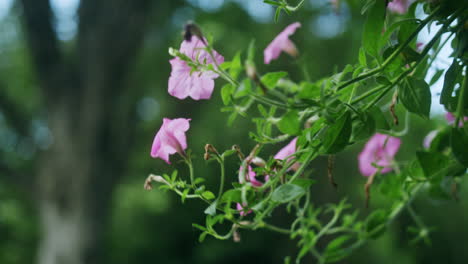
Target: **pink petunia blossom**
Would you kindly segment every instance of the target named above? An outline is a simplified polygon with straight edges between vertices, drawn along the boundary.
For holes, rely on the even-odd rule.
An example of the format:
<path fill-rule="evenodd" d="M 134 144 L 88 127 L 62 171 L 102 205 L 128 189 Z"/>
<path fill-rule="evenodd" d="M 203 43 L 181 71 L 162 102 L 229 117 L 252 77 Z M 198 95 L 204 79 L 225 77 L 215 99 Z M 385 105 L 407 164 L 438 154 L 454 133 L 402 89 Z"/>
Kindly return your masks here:
<path fill-rule="evenodd" d="M 253 210 L 249 210 L 245 211 L 247 210 L 243 207 L 247 207 L 245 206 L 244 206 L 239 203 L 237 203 L 236 206 L 236 208 L 239 212 L 241 216 L 245 216 L 251 213 L 252 211 Z"/>
<path fill-rule="evenodd" d="M 389 11 L 394 12 L 392 13 L 405 14 L 408 10 L 409 6 L 411 5 L 414 0 L 394 0 L 391 2 L 389 2 L 387 7 Z"/>
<path fill-rule="evenodd" d="M 214 88 L 214 81 L 219 75 L 211 71 L 199 71 L 197 70 L 193 71 L 186 61 L 185 61 L 177 57 L 169 61 L 172 68 L 170 78 L 169 77 L 168 90 L 169 94 L 179 99 L 183 99 L 190 97 L 195 100 L 206 99 L 210 98 Z M 187 56 L 192 60 L 204 65 L 208 65 L 212 64 L 215 68 L 216 66 L 213 59 L 205 49 L 206 39 L 204 42 L 196 36 L 192 36 L 190 41 L 183 41 L 179 51 Z M 224 58 L 214 50 L 212 52 L 215 60 L 218 65 L 224 62 Z"/>
<path fill-rule="evenodd" d="M 290 156 L 296 152 L 296 149 L 297 137 L 296 137 L 287 145 L 280 150 L 274 157 L 274 159 L 283 160 L 287 157 Z M 299 168 L 300 164 L 297 162 L 291 166 L 291 169 L 295 171 Z M 294 157 L 289 157 L 288 160 L 288 161 L 292 159 Z"/>
<path fill-rule="evenodd" d="M 437 135 L 439 131 L 437 130 L 432 130 L 434 131 L 430 131 L 426 136 L 423 141 L 423 146 L 425 149 L 429 149 L 431 145 L 432 142 Z"/>
<path fill-rule="evenodd" d="M 297 28 L 301 27 L 301 25 L 298 21 L 286 27 L 281 33 L 279 33 L 276 37 L 266 48 L 264 51 L 264 63 L 269 64 L 272 60 L 277 59 L 282 51 L 287 53 L 292 56 L 297 56 L 298 52 L 293 42 L 289 38 L 290 35 L 294 34 Z"/>
<path fill-rule="evenodd" d="M 359 167 L 361 174 L 368 177 L 374 174 L 379 170 L 377 167 L 383 167 L 380 169 L 380 173 L 386 173 L 392 171 L 391 165 L 394 157 L 398 151 L 402 141 L 398 138 L 387 135 L 377 133 L 371 137 L 358 157 Z"/>
<path fill-rule="evenodd" d="M 160 129 L 157 133 L 154 139 L 151 150 L 151 156 L 154 158 L 160 158 L 170 165 L 169 156 L 170 155 L 177 153 L 184 156 L 187 145 L 185 132 L 189 129 L 190 125 L 189 122 L 191 119 L 180 118 L 174 119 L 163 118 L 163 123 Z"/>
<path fill-rule="evenodd" d="M 451 126 L 454 122 L 455 122 L 456 118 L 454 114 L 450 112 L 447 112 L 445 116 L 446 119 Z M 462 120 L 460 120 L 458 126 L 461 127 L 463 126 L 463 124 Z M 462 119 L 465 121 L 468 121 L 468 116 L 466 116 Z"/>

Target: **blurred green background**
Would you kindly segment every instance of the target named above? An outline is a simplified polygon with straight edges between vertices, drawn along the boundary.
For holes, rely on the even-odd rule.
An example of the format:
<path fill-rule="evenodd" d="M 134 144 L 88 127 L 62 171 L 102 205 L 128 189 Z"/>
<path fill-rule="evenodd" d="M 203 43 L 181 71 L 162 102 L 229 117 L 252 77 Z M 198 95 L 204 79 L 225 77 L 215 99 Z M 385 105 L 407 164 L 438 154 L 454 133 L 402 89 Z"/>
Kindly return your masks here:
<path fill-rule="evenodd" d="M 170 71 L 168 48 L 180 46 L 183 25 L 189 20 L 195 21 L 205 33 L 213 36 L 215 49 L 229 61 L 239 49 L 243 56 L 250 40 L 256 39 L 257 63 L 260 72 L 286 70 L 295 82 L 305 78 L 303 68 L 313 81 L 328 75 L 357 60 L 364 17 L 360 15 L 361 0 L 342 2 L 337 11 L 325 0 L 309 0 L 299 12 L 290 16 L 282 14 L 278 23 L 273 22 L 274 9 L 260 0 L 173 0 L 169 1 L 91 0 L 0 0 L 0 264 L 107 263 L 117 264 L 132 263 L 282 263 L 285 256 L 296 256 L 295 242 L 285 236 L 265 231 L 241 232 L 241 243 L 208 238 L 202 243 L 197 242 L 199 233 L 190 224 L 204 222 L 204 204 L 190 201 L 183 204 L 175 195 L 155 190 L 148 192 L 143 190 L 143 182 L 149 173 L 168 173 L 177 167 L 182 178 L 187 175 L 186 168 L 175 162 L 170 166 L 149 156 L 152 140 L 164 118 L 184 117 L 192 119 L 188 137 L 188 145 L 196 155 L 195 168 L 197 176 L 205 177 L 208 185 L 215 189 L 217 182 L 217 166 L 202 159 L 204 145 L 209 142 L 221 150 L 237 144 L 246 152 L 255 144 L 247 135 L 255 124 L 241 117 L 229 128 L 226 123 L 229 113 L 221 113 L 222 102 L 219 91 L 223 81 L 218 79 L 212 99 L 207 101 L 179 100 L 167 94 L 167 82 Z M 460 187 L 460 201 L 449 200 L 417 199 L 415 207 L 429 226 L 437 227 L 432 236 L 432 245 L 411 244 L 406 228 L 413 223 L 405 212 L 381 238 L 372 241 L 341 263 L 466 263 L 468 256 L 468 222 L 467 185 L 465 181 Z M 340 188 L 336 191 L 328 183 L 326 177 L 326 158 L 319 158 L 312 166 L 317 183 L 313 188 L 313 203 L 320 205 L 347 197 L 365 215 L 370 211 L 364 207 L 362 190 L 365 180 L 357 170 L 356 156 L 362 146 L 362 142 L 336 157 L 335 176 Z M 298 61 L 284 55 L 268 66 L 263 65 L 263 48 L 287 25 L 295 21 L 301 22 L 302 26 L 292 38 L 301 53 Z M 397 158 L 401 160 L 410 159 L 416 149 L 420 149 L 423 136 L 433 129 L 444 125 L 445 121 L 435 112 L 433 121 L 428 122 L 412 116 L 410 133 L 402 139 L 404 143 Z M 291 218 L 286 212 L 278 212 L 273 216 L 275 224 L 286 225 Z M 236 181 L 237 160 L 230 160 L 228 181 Z M 392 202 L 376 196 L 371 206 L 378 209 Z M 273 155 L 281 146 L 273 146 L 266 149 Z M 311 258 L 303 263 L 314 263 Z"/>

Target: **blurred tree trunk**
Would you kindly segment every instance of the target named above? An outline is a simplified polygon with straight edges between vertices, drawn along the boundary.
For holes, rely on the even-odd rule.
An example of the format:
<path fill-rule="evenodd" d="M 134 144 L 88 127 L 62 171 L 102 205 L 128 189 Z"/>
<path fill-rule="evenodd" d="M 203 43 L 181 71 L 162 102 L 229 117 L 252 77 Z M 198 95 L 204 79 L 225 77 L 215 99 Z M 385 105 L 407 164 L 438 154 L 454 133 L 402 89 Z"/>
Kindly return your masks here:
<path fill-rule="evenodd" d="M 75 50 L 63 52 L 52 25 L 53 15 L 48 0 L 21 0 L 23 23 L 31 55 L 44 96 L 48 117 L 48 124 L 54 138 L 54 142 L 50 149 L 43 153 L 38 164 L 35 186 L 42 230 L 38 259 L 38 264 L 68 264 L 101 263 L 103 238 L 111 201 L 113 188 L 123 173 L 128 155 L 133 124 L 134 98 L 128 98 L 131 93 L 125 84 L 125 74 L 135 58 L 143 38 L 152 1 L 148 0 L 131 1 L 127 0 L 82 0 L 78 11 L 79 23 Z"/>

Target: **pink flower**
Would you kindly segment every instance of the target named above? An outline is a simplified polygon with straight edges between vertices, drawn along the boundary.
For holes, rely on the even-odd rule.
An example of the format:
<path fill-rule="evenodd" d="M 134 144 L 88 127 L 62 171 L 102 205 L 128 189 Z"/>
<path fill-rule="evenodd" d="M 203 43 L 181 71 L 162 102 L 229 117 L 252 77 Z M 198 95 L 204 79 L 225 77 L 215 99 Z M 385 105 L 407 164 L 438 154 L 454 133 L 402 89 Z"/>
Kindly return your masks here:
<path fill-rule="evenodd" d="M 423 146 L 425 149 L 429 149 L 431 144 L 433 140 L 437 135 L 439 131 L 437 130 L 432 130 L 434 131 L 430 131 L 426 136 L 423 141 Z"/>
<path fill-rule="evenodd" d="M 201 71 L 197 70 L 193 71 L 186 61 L 185 61 L 177 57 L 169 61 L 172 67 L 171 74 L 169 79 L 168 90 L 169 94 L 179 99 L 183 99 L 190 97 L 195 100 L 206 99 L 210 98 L 214 88 L 214 81 L 218 76 L 217 74 L 211 71 Z M 203 49 L 207 46 L 198 37 L 192 36 L 191 41 L 183 41 L 180 48 L 180 52 L 186 55 L 192 60 L 204 65 L 215 64 L 212 58 L 206 50 Z M 224 62 L 224 58 L 213 49 L 213 55 L 218 65 Z M 216 64 L 212 66 L 216 68 Z"/>
<path fill-rule="evenodd" d="M 287 157 L 290 156 L 296 152 L 296 149 L 297 137 L 296 137 L 287 145 L 280 150 L 274 157 L 274 159 L 283 160 Z M 296 170 L 299 168 L 300 164 L 297 162 L 291 166 L 291 169 Z M 294 157 L 289 157 L 288 160 L 288 161 L 292 159 Z"/>
<path fill-rule="evenodd" d="M 264 51 L 264 63 L 269 64 L 272 60 L 277 59 L 282 51 L 287 53 L 292 56 L 297 56 L 298 52 L 293 42 L 289 40 L 289 36 L 293 34 L 301 25 L 298 21 L 286 27 L 286 28 L 268 45 Z"/>
<path fill-rule="evenodd" d="M 401 139 L 378 133 L 377 133 L 371 137 L 358 157 L 359 164 L 359 168 L 362 175 L 366 176 L 370 176 L 374 174 L 378 171 L 378 167 L 384 167 L 380 169 L 380 173 L 386 173 L 391 171 L 392 169 L 390 166 L 392 162 L 394 157 L 398 151 L 401 143 Z"/>
<path fill-rule="evenodd" d="M 408 10 L 409 7 L 413 1 L 414 0 L 393 0 L 392 2 L 388 3 L 387 9 L 391 11 L 391 12 L 401 14 L 405 14 Z"/>
<path fill-rule="evenodd" d="M 445 116 L 446 119 L 451 126 L 454 122 L 455 122 L 456 118 L 453 114 L 454 113 L 447 112 Z M 458 126 L 461 127 L 463 126 L 463 121 L 461 120 L 460 119 Z M 465 121 L 468 121 L 468 117 L 466 116 L 462 119 Z"/>
<path fill-rule="evenodd" d="M 236 209 L 239 211 L 241 216 L 245 216 L 251 213 L 253 211 L 251 210 L 245 211 L 247 210 L 243 207 L 247 207 L 245 206 L 244 206 L 239 203 L 236 204 Z"/>
<path fill-rule="evenodd" d="M 190 127 L 189 121 L 192 119 L 179 118 L 171 120 L 167 118 L 163 118 L 163 123 L 160 129 L 157 133 L 154 139 L 151 151 L 151 156 L 154 158 L 160 158 L 170 164 L 169 155 L 175 154 L 177 151 L 180 155 L 184 155 L 184 151 L 187 147 L 186 137 L 185 133 Z"/>

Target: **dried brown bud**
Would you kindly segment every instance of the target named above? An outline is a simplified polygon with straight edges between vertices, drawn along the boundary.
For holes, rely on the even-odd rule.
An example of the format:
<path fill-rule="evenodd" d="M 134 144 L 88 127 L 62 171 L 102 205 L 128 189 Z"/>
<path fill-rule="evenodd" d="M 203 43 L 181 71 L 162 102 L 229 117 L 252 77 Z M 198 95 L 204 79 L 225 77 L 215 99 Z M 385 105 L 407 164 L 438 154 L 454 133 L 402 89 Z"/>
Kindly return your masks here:
<path fill-rule="evenodd" d="M 147 190 L 152 190 L 152 183 L 153 181 L 165 184 L 169 184 L 168 183 L 163 177 L 158 175 L 150 174 L 145 181 L 144 185 L 144 189 Z"/>

